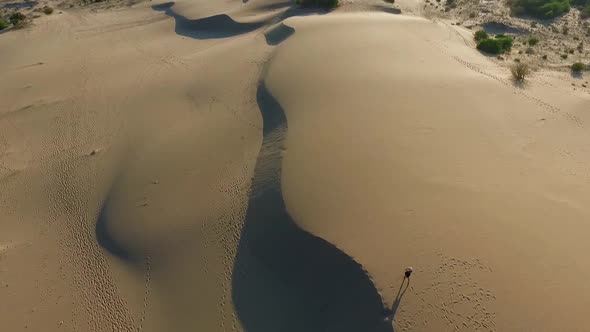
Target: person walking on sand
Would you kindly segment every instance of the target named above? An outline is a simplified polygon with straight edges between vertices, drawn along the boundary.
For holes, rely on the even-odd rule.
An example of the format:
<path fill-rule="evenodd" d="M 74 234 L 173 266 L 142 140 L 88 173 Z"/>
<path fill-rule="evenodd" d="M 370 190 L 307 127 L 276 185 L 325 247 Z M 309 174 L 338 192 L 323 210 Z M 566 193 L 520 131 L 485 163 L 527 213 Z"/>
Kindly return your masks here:
<path fill-rule="evenodd" d="M 411 267 L 407 267 L 405 270 L 405 274 L 404 272 L 405 277 L 403 277 L 408 279 L 408 282 L 413 271 L 413 268 Z"/>

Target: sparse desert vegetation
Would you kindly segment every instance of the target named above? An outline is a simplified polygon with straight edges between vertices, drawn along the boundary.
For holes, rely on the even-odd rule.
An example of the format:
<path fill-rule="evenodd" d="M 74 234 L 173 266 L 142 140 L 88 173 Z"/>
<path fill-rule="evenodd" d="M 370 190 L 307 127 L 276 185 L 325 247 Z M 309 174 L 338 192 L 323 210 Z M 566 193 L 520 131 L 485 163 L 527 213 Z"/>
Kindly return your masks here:
<path fill-rule="evenodd" d="M 567 0 L 512 0 L 508 2 L 514 16 L 530 15 L 542 19 L 550 19 L 562 15 L 570 10 L 570 2 Z"/>
<path fill-rule="evenodd" d="M 529 67 L 526 63 L 518 62 L 511 67 L 511 71 L 513 79 L 519 82 L 523 82 L 527 75 L 528 76 L 530 72 L 530 68 Z"/>
<path fill-rule="evenodd" d="M 590 11 L 590 0 L 510 0 L 508 3 L 513 14 L 517 16 L 529 15 L 541 19 L 552 19 L 569 12 L 572 6 L 578 7 L 583 17 Z"/>
<path fill-rule="evenodd" d="M 475 32 L 474 38 L 479 50 L 491 54 L 501 54 L 501 60 L 513 60 L 517 57 L 536 67 L 544 67 L 549 66 L 562 71 L 569 70 L 572 58 L 583 63 L 590 63 L 590 51 L 587 46 L 590 41 L 590 10 L 590 0 L 560 0 L 556 1 L 540 0 L 484 1 L 454 0 L 455 7 L 447 11 L 448 6 L 443 10 L 433 1 L 427 2 L 426 10 L 432 16 L 451 20 L 452 25 L 460 25 Z M 501 43 L 493 41 L 498 34 L 503 34 L 512 38 L 514 42 L 509 50 L 501 48 Z M 531 12 L 526 12 L 526 8 L 530 8 Z"/>

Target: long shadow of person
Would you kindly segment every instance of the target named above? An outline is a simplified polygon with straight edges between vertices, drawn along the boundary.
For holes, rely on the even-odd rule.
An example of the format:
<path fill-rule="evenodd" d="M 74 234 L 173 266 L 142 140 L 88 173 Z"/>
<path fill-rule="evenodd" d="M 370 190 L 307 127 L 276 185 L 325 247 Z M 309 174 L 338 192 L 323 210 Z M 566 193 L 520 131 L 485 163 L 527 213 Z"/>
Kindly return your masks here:
<path fill-rule="evenodd" d="M 280 182 L 285 139 L 287 131 L 287 120 L 281 107 L 261 82 L 258 87 L 257 99 L 263 120 L 263 141 L 256 164 L 245 220 L 235 258 L 232 276 L 232 299 L 239 320 L 247 332 L 393 332 L 392 324 L 383 319 L 384 306 L 381 297 L 368 274 L 358 262 L 332 244 L 300 228 L 287 212 L 283 198 Z"/>
<path fill-rule="evenodd" d="M 392 305 L 391 309 L 387 309 L 385 313 L 386 317 L 387 320 L 391 321 L 393 320 L 398 309 L 401 303 L 402 298 L 408 288 L 410 283 L 409 278 L 408 278 L 404 278 L 401 284 L 397 294 L 392 304 Z M 403 287 L 406 279 L 408 280 L 408 281 L 405 288 L 404 289 Z"/>

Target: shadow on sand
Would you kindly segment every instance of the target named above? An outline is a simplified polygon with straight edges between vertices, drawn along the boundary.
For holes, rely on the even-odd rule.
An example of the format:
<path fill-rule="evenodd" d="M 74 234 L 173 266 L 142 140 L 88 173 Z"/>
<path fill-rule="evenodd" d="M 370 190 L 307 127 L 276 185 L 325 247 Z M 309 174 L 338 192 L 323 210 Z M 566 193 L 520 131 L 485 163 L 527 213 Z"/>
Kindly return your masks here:
<path fill-rule="evenodd" d="M 392 324 L 384 319 L 384 306 L 381 298 L 367 273 L 359 263 L 330 243 L 299 228 L 287 212 L 281 190 L 281 167 L 287 128 L 287 120 L 281 107 L 266 89 L 264 83 L 260 83 L 257 92 L 257 100 L 263 119 L 263 141 L 256 164 L 247 212 L 239 243 L 232 275 L 232 299 L 239 318 L 246 331 L 251 332 L 333 332 L 393 332 Z"/>
<path fill-rule="evenodd" d="M 168 2 L 163 4 L 153 5 L 151 8 L 156 11 L 162 11 L 168 16 L 174 18 L 175 22 L 175 33 L 179 35 L 196 39 L 214 39 L 225 38 L 235 36 L 253 31 L 263 26 L 278 22 L 293 16 L 301 16 L 326 13 L 326 11 L 321 9 L 309 9 L 293 7 L 291 2 L 283 2 L 260 7 L 262 9 L 272 9 L 289 8 L 278 15 L 259 21 L 242 23 L 234 20 L 226 14 L 222 14 L 191 20 L 177 13 L 172 8 L 175 2 Z"/>
<path fill-rule="evenodd" d="M 409 286 L 410 281 L 409 278 L 404 278 L 396 296 L 392 304 L 392 305 L 391 309 L 387 308 L 385 311 L 386 320 L 393 321 L 394 318 L 401 303 L 402 298 Z M 407 283 L 405 288 L 404 289 L 403 287 L 406 280 L 407 280 Z"/>
<path fill-rule="evenodd" d="M 172 10 L 173 2 L 169 2 L 152 6 L 152 10 L 162 11 L 167 15 L 175 19 L 175 32 L 179 35 L 197 39 L 204 39 L 225 38 L 249 32 L 259 28 L 267 23 L 265 22 L 243 23 L 237 22 L 227 15 L 223 14 L 211 16 L 203 18 L 191 20 L 179 14 Z"/>
<path fill-rule="evenodd" d="M 274 27 L 265 33 L 265 38 L 268 45 L 277 45 L 285 40 L 295 33 L 295 29 L 283 23 L 281 23 Z"/>
<path fill-rule="evenodd" d="M 395 8 L 390 6 L 382 5 L 374 5 L 373 8 L 375 10 L 387 13 L 394 14 L 401 14 L 401 9 Z"/>

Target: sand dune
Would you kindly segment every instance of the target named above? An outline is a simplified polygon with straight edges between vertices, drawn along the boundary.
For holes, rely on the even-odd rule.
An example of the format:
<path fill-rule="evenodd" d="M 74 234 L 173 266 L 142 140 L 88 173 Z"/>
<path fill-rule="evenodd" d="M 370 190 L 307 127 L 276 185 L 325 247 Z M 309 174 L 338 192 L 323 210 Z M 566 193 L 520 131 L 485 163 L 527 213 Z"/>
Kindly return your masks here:
<path fill-rule="evenodd" d="M 418 17 L 417 3 L 401 2 L 402 15 L 391 6 L 368 0 L 343 5 L 331 13 L 299 9 L 284 1 L 256 0 L 223 2 L 191 1 L 140 4 L 129 8 L 95 12 L 75 10 L 37 20 L 32 27 L 0 35 L 0 234 L 0 327 L 8 331 L 351 331 L 585 331 L 584 312 L 590 306 L 587 232 L 590 228 L 587 113 L 590 95 L 565 83 L 564 73 L 538 71 L 523 88 L 512 84 L 508 71 L 472 49 L 469 30 Z M 410 264 L 416 270 L 410 283 L 402 284 L 402 270 Z"/>

